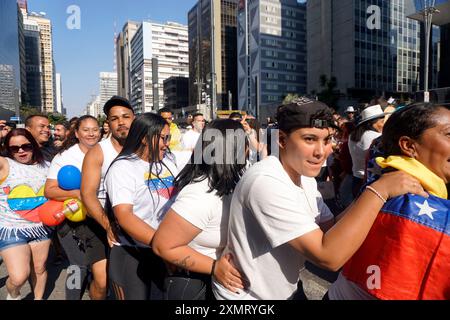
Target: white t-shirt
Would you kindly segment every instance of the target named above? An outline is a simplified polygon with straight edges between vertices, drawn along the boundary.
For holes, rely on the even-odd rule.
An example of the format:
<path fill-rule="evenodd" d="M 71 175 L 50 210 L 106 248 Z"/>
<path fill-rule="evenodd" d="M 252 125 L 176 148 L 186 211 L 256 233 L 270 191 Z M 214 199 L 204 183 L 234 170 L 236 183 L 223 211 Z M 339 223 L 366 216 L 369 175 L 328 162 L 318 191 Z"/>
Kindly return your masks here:
<path fill-rule="evenodd" d="M 374 139 L 378 138 L 382 134 L 373 130 L 369 130 L 364 132 L 359 142 L 355 142 L 349 138 L 348 145 L 349 149 L 352 160 L 353 165 L 352 170 L 355 177 L 363 179 L 365 174 L 366 160 L 367 151 L 368 151 Z"/>
<path fill-rule="evenodd" d="M 213 279 L 213 290 L 217 299 L 241 299 L 284 300 L 292 298 L 296 291 L 299 278 L 299 273 L 304 264 L 305 258 L 288 243 L 290 241 L 319 228 L 318 224 L 333 219 L 333 215 L 323 201 L 314 178 L 301 177 L 301 188 L 294 184 L 282 166 L 278 158 L 270 156 L 249 169 L 238 184 L 233 195 L 230 210 L 228 240 L 224 253 L 231 252 L 234 261 L 238 269 L 242 271 L 249 282 L 249 286 L 246 291 L 242 291 L 238 294 L 230 292 Z"/>
<path fill-rule="evenodd" d="M 53 159 L 50 166 L 47 177 L 49 179 L 57 180 L 58 173 L 61 168 L 67 165 L 71 165 L 77 167 L 81 173 L 83 161 L 86 154 L 80 149 L 78 143 L 67 150 L 62 153 L 58 153 Z"/>
<path fill-rule="evenodd" d="M 142 220 L 156 230 L 168 209 L 173 204 L 173 181 L 178 172 L 176 164 L 167 158 L 162 159 L 166 166 L 159 164 L 154 164 L 152 170 L 152 175 L 149 171 L 150 164 L 135 156 L 131 159 L 125 159 L 114 162 L 111 166 L 105 178 L 106 188 L 112 207 L 122 204 L 129 204 L 133 205 L 133 213 Z M 124 236 L 119 236 L 119 243 L 123 245 L 131 246 L 135 245 L 126 240 Z M 140 246 L 148 247 L 147 244 L 136 243 Z M 160 180 L 155 175 L 159 173 Z"/>
<path fill-rule="evenodd" d="M 201 134 L 193 130 L 189 130 L 183 135 L 181 139 L 181 143 L 183 147 L 183 149 L 192 150 L 194 149 L 197 142 Z"/>
<path fill-rule="evenodd" d="M 113 161 L 119 154 L 114 147 L 111 141 L 111 137 L 103 140 L 99 143 L 102 150 L 103 156 L 103 161 L 101 169 L 101 176 L 99 188 L 97 192 L 97 197 L 102 205 L 102 207 L 105 207 L 106 196 L 106 192 L 104 180 L 106 174 L 110 166 Z"/>
<path fill-rule="evenodd" d="M 191 242 L 189 246 L 193 249 L 202 254 L 210 257 L 216 260 L 219 258 L 226 244 L 226 239 L 228 228 L 229 209 L 231 196 L 225 196 L 221 198 L 217 195 L 215 191 L 209 192 L 208 178 L 205 180 L 188 185 L 181 190 L 177 196 L 174 203 L 171 208 L 179 215 L 193 225 L 202 230 Z"/>
<path fill-rule="evenodd" d="M 332 285 L 329 289 L 328 293 L 330 300 L 377 300 L 376 298 L 365 291 L 356 284 L 346 279 L 344 275 L 340 273 L 337 280 Z"/>

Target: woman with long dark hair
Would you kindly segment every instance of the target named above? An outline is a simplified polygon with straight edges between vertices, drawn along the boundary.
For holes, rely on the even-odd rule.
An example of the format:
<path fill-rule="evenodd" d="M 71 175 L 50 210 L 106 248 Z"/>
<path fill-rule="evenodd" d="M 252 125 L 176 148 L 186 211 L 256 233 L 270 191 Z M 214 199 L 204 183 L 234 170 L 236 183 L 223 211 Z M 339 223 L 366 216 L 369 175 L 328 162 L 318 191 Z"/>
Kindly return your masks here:
<path fill-rule="evenodd" d="M 45 200 L 42 193 L 45 182 L 49 164 L 45 162 L 39 146 L 29 131 L 22 129 L 14 129 L 5 136 L 5 157 L 0 157 L 0 254 L 4 260 L 9 277 L 6 281 L 7 300 L 21 300 L 20 290 L 30 276 L 35 300 L 41 300 L 43 296 L 47 279 L 46 262 L 50 246 L 51 230 L 41 223 L 36 210 Z"/>
<path fill-rule="evenodd" d="M 201 138 L 197 143 L 202 145 L 202 158 L 194 153 L 189 164 L 182 170 L 175 180 L 175 189 L 179 192 L 174 203 L 156 232 L 153 243 L 153 249 L 157 254 L 170 263 L 176 265 L 179 269 L 166 278 L 165 288 L 166 298 L 172 300 L 212 300 L 211 277 L 216 277 L 221 284 L 234 291 L 238 288 L 243 288 L 242 280 L 238 271 L 230 264 L 228 255 L 220 258 L 227 239 L 229 208 L 233 191 L 244 172 L 246 161 L 245 153 L 248 145 L 243 127 L 239 122 L 229 119 L 211 121 L 202 132 Z"/>
<path fill-rule="evenodd" d="M 66 219 L 57 228 L 58 236 L 62 246 L 67 255 L 71 267 L 67 270 L 72 271 L 79 267 L 82 286 L 73 286 L 66 282 L 66 300 L 76 300 L 81 299 L 83 291 L 83 287 L 87 280 L 88 268 L 90 267 L 93 276 L 93 280 L 89 288 L 90 297 L 95 300 L 104 299 L 106 295 L 106 288 L 107 284 L 106 275 L 106 258 L 108 245 L 104 231 L 94 220 L 87 216 L 86 220 L 79 222 L 73 222 Z M 50 167 L 45 188 L 45 196 L 50 199 L 59 201 L 63 201 L 74 198 L 81 199 L 80 190 L 65 190 L 60 187 L 57 179 L 59 170 L 66 165 L 73 165 L 81 171 L 84 158 L 86 153 L 98 143 L 100 135 L 99 125 L 96 118 L 86 115 L 79 118 L 76 122 L 68 137 L 61 147 L 60 151 L 53 160 Z"/>
<path fill-rule="evenodd" d="M 108 196 L 106 210 L 112 227 L 117 235 L 118 243 L 113 246 L 110 253 L 109 274 L 116 297 L 121 300 L 155 300 L 163 298 L 163 282 L 166 271 L 165 263 L 154 254 L 151 248 L 151 243 L 155 232 L 171 204 L 174 177 L 178 172 L 174 159 L 169 149 L 171 136 L 168 124 L 161 116 L 150 113 L 145 113 L 136 117 L 131 127 L 126 141 L 121 152 L 111 165 L 105 177 L 105 184 Z"/>

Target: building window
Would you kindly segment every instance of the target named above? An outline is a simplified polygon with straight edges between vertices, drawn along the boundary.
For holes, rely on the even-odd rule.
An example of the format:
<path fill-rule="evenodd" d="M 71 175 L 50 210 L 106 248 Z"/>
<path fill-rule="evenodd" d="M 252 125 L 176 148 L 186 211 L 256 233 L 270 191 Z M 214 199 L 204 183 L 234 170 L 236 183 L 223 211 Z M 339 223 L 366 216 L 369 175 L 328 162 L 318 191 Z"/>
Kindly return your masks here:
<path fill-rule="evenodd" d="M 266 87 L 267 90 L 278 90 L 278 85 L 276 84 L 267 84 Z"/>

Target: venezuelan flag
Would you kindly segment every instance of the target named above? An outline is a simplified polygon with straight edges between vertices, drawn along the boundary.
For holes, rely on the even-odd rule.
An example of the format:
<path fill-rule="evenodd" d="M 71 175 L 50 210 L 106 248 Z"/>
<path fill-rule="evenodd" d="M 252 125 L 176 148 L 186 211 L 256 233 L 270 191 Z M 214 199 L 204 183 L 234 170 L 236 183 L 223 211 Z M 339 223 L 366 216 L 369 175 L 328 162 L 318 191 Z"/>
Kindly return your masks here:
<path fill-rule="evenodd" d="M 144 177 L 146 185 L 150 188 L 151 192 L 155 192 L 159 195 L 169 200 L 174 194 L 174 189 L 173 185 L 174 181 L 174 177 L 169 173 L 171 172 L 166 171 L 158 178 L 155 174 L 146 173 Z"/>
<path fill-rule="evenodd" d="M 360 248 L 344 267 L 343 272 L 344 276 L 370 294 L 380 299 L 407 300 L 450 300 L 450 201 L 448 201 L 444 182 L 425 167 L 413 159 L 393 157 L 386 160 L 382 159 L 376 159 L 382 168 L 389 166 L 404 170 L 419 179 L 426 190 L 432 194 L 428 199 L 415 195 L 410 194 L 394 198 L 387 202 L 379 214 L 366 239 Z M 368 279 L 371 274 L 367 272 L 373 266 L 379 267 L 380 275 L 380 285 L 375 288 L 368 285 Z"/>
<path fill-rule="evenodd" d="M 41 187 L 37 194 L 33 189 L 26 185 L 20 185 L 11 190 L 8 196 L 7 200 L 9 207 L 23 218 L 29 221 L 36 222 L 41 222 L 38 214 L 39 207 L 48 200 L 44 197 L 44 187 Z"/>

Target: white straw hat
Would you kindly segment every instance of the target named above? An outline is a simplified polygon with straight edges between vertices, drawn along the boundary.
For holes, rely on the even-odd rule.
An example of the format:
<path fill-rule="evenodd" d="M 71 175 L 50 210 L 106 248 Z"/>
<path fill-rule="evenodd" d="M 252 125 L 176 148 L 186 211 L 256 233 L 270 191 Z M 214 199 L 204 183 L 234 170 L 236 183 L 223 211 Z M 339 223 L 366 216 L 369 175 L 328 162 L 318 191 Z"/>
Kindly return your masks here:
<path fill-rule="evenodd" d="M 358 124 L 359 125 L 367 121 L 379 118 L 383 118 L 385 117 L 385 113 L 384 113 L 382 108 L 381 105 L 376 105 L 368 107 L 366 109 L 362 110 L 360 116 L 360 120 Z"/>

